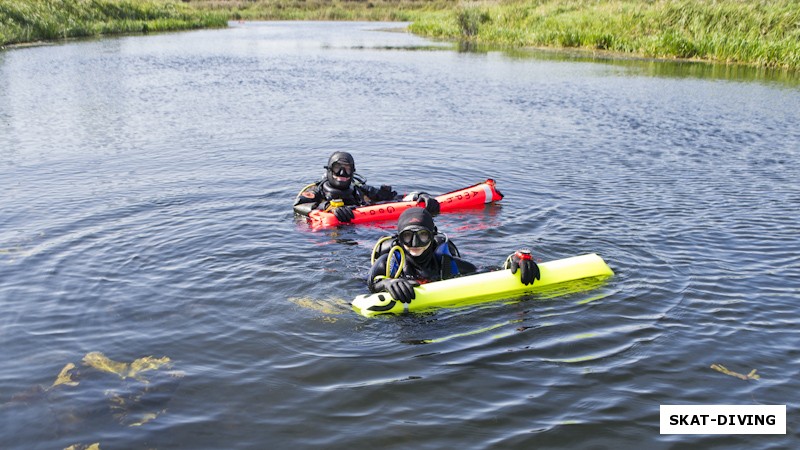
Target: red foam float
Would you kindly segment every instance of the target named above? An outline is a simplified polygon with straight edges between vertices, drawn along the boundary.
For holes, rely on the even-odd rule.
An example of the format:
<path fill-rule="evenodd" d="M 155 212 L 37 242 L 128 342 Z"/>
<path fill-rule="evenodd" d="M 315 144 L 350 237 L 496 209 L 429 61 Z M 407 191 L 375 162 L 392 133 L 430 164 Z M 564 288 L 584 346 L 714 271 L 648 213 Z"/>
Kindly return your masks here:
<path fill-rule="evenodd" d="M 440 195 L 435 197 L 440 205 L 440 213 L 445 213 L 462 209 L 478 207 L 488 203 L 501 200 L 503 196 L 496 188 L 494 179 L 487 179 L 486 181 L 472 186 Z M 357 224 L 397 219 L 403 211 L 411 207 L 424 205 L 423 201 L 401 201 L 376 204 L 353 209 L 355 217 L 350 223 Z M 308 217 L 309 221 L 314 228 L 321 228 L 334 227 L 342 224 L 332 212 L 317 210 L 313 210 Z"/>

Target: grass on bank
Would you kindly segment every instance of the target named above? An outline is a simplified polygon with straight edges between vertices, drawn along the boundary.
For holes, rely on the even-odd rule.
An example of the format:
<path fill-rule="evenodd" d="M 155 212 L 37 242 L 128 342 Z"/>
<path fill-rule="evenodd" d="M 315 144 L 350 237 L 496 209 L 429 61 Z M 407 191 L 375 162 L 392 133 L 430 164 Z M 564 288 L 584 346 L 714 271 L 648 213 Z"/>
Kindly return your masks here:
<path fill-rule="evenodd" d="M 333 21 L 394 21 L 409 22 L 417 20 L 424 15 L 432 12 L 455 11 L 459 4 L 459 0 L 184 0 L 194 7 L 205 10 L 224 12 L 233 20 L 310 20 Z"/>
<path fill-rule="evenodd" d="M 221 27 L 227 26 L 227 15 L 215 12 L 198 10 L 177 1 L 137 0 L 0 0 L 0 46 L 19 43 L 111 34 Z"/>
<path fill-rule="evenodd" d="M 796 0 L 348 0 L 188 0 L 189 4 L 204 10 L 224 12 L 233 19 L 290 20 L 381 20 L 414 22 L 409 29 L 418 35 L 511 47 L 541 47 L 596 50 L 656 58 L 681 58 L 800 70 L 800 1 Z"/>
<path fill-rule="evenodd" d="M 13 43 L 105 34 L 215 27 L 225 27 L 227 20 L 360 20 L 413 22 L 409 29 L 418 35 L 509 47 L 544 47 L 606 51 L 653 58 L 681 58 L 773 68 L 800 70 L 800 0 L 376 0 L 182 0 L 0 0 L 0 46 Z"/>
<path fill-rule="evenodd" d="M 730 63 L 740 63 L 759 67 L 800 68 L 800 2 L 793 0 L 754 1 L 744 0 L 659 0 L 647 1 L 625 0 L 512 0 L 461 3 L 452 14 L 433 14 L 422 17 L 410 26 L 411 31 L 421 35 L 519 47 L 523 46 L 591 49 L 657 58 L 685 58 Z"/>

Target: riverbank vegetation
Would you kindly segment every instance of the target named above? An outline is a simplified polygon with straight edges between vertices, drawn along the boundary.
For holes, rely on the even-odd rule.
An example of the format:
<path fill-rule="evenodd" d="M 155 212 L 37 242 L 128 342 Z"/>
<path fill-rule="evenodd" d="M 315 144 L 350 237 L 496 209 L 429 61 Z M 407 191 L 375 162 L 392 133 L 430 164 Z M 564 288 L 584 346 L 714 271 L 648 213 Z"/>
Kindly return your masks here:
<path fill-rule="evenodd" d="M 311 20 L 334 21 L 390 21 L 413 22 L 430 13 L 452 12 L 456 10 L 460 0 L 184 0 L 200 9 L 225 12 L 234 20 Z"/>
<path fill-rule="evenodd" d="M 0 0 L 0 47 L 11 44 L 112 34 L 222 27 L 227 26 L 228 17 L 221 13 L 193 8 L 180 2 L 151 0 Z"/>
<path fill-rule="evenodd" d="M 411 0 L 184 0 L 180 2 L 173 0 L 0 0 L 0 44 L 103 34 L 225 26 L 227 20 L 355 20 L 412 22 L 409 31 L 424 36 L 514 48 L 535 47 L 570 49 L 656 58 L 677 58 L 795 70 L 800 69 L 800 3 L 796 0 Z"/>
<path fill-rule="evenodd" d="M 434 14 L 423 16 L 410 26 L 412 32 L 426 36 L 463 39 L 480 43 L 489 43 L 517 47 L 529 46 L 540 47 L 575 48 L 657 58 L 682 58 L 744 64 L 763 67 L 800 68 L 800 3 L 796 0 L 751 1 L 745 0 L 658 0 L 652 1 L 630 0 L 512 0 L 510 1 L 460 3 L 452 14 Z"/>
<path fill-rule="evenodd" d="M 476 0 L 188 0 L 195 7 L 212 11 L 223 11 L 233 19 L 296 20 L 384 20 L 413 22 L 408 29 L 417 35 L 509 47 L 540 47 L 582 50 L 654 58 L 677 58 L 800 70 L 800 2 L 794 0 Z"/>

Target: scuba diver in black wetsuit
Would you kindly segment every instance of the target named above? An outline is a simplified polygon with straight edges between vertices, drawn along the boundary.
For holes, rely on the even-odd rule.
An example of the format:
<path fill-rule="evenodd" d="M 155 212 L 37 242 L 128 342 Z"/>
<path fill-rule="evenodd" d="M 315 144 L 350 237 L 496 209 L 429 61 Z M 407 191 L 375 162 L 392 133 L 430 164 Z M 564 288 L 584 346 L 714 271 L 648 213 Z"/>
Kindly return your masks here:
<path fill-rule="evenodd" d="M 426 210 L 435 215 L 439 213 L 439 202 L 427 193 L 413 192 L 402 198 L 387 185 L 383 185 L 379 188 L 372 187 L 365 184 L 366 180 L 355 173 L 355 164 L 353 156 L 346 152 L 336 152 L 331 155 L 325 168 L 326 172 L 325 177 L 318 182 L 306 186 L 298 195 L 294 204 L 294 211 L 299 214 L 307 215 L 314 210 L 331 210 L 340 222 L 350 222 L 354 217 L 353 207 L 366 206 L 377 202 L 402 200 L 409 201 L 423 200 Z"/>
<path fill-rule="evenodd" d="M 379 240 L 373 249 L 372 260 L 373 264 L 369 272 L 367 282 L 369 290 L 374 293 L 384 291 L 388 291 L 394 299 L 406 303 L 415 298 L 414 287 L 423 282 L 437 281 L 477 272 L 478 267 L 460 258 L 457 247 L 443 234 L 438 232 L 431 215 L 424 208 L 412 207 L 403 212 L 399 218 L 396 235 Z M 539 268 L 533 260 L 529 250 L 519 250 L 507 258 L 503 268 L 510 268 L 513 274 L 520 269 L 522 283 L 528 285 L 540 278 Z"/>

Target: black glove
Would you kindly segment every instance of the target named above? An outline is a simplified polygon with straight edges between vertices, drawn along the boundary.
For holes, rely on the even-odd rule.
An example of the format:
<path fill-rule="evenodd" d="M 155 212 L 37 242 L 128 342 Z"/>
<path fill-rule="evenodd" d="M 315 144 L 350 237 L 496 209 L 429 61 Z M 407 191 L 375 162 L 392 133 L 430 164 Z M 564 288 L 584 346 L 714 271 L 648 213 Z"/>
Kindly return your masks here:
<path fill-rule="evenodd" d="M 348 223 L 352 221 L 355 217 L 353 210 L 354 206 L 344 206 L 338 207 L 333 209 L 332 211 L 338 221 L 344 223 Z"/>
<path fill-rule="evenodd" d="M 513 275 L 519 268 L 521 272 L 521 282 L 525 285 L 533 284 L 534 279 L 539 280 L 540 278 L 540 271 L 537 264 L 533 260 L 530 254 L 530 251 L 524 250 L 520 250 L 511 255 L 510 260 L 510 268 Z"/>
<path fill-rule="evenodd" d="M 424 202 L 424 207 L 431 215 L 435 215 L 439 214 L 440 210 L 440 205 L 438 201 L 433 197 L 426 193 L 420 193 L 418 199 Z"/>
<path fill-rule="evenodd" d="M 397 196 L 397 192 L 393 191 L 390 185 L 381 185 L 378 192 L 378 196 L 377 200 L 381 201 L 392 200 Z"/>
<path fill-rule="evenodd" d="M 415 298 L 415 293 L 413 287 L 421 285 L 418 281 L 401 278 L 396 279 L 385 279 L 382 284 L 394 299 L 403 303 L 408 303 Z"/>

